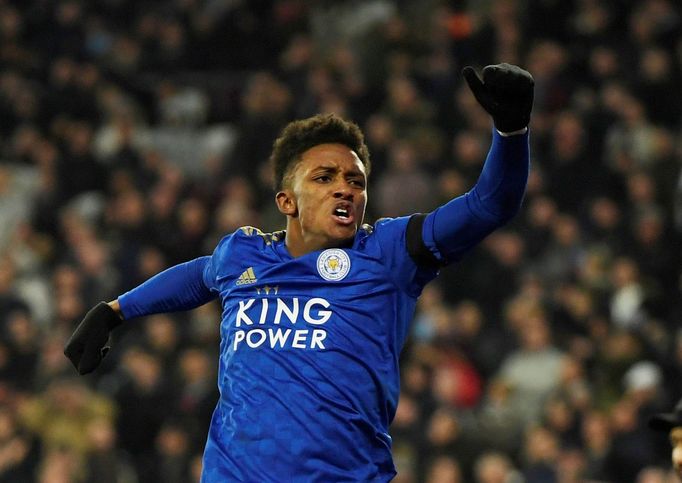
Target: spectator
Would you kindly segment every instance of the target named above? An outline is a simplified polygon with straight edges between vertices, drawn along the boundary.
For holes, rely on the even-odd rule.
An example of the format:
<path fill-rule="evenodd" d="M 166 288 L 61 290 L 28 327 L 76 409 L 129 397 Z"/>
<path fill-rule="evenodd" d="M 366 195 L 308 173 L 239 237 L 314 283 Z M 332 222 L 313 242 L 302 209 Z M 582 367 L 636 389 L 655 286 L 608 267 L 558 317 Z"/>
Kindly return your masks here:
<path fill-rule="evenodd" d="M 21 429 L 17 416 L 10 408 L 3 405 L 0 408 L 0 479 L 7 481 L 30 481 L 33 476 L 35 460 L 39 457 L 40 451 L 39 446 L 32 436 Z"/>
<path fill-rule="evenodd" d="M 475 466 L 475 481 L 478 483 L 504 483 L 509 482 L 514 483 L 523 481 L 523 477 L 514 467 L 511 460 L 504 454 L 492 452 L 482 454 L 476 461 Z"/>
<path fill-rule="evenodd" d="M 463 481 L 459 465 L 456 459 L 446 456 L 441 456 L 433 461 L 427 473 L 426 483 L 459 483 Z"/>
<path fill-rule="evenodd" d="M 172 405 L 171 392 L 167 385 L 159 358 L 139 348 L 131 347 L 122 357 L 122 368 L 124 372 L 115 376 L 111 380 L 106 382 L 105 388 L 109 391 L 119 407 L 134 407 L 134 411 L 121 413 L 117 419 L 116 431 L 119 436 L 120 445 L 132 458 L 137 475 L 146 475 L 146 469 L 152 466 L 154 442 L 165 420 L 171 413 L 170 405 Z"/>
<path fill-rule="evenodd" d="M 581 432 L 586 458 L 585 478 L 597 480 L 603 480 L 609 478 L 607 470 L 607 457 L 610 450 L 612 438 L 611 426 L 606 414 L 596 411 L 592 411 L 585 414 L 581 426 Z"/>
<path fill-rule="evenodd" d="M 564 354 L 552 345 L 549 324 L 540 313 L 526 320 L 519 329 L 518 337 L 520 344 L 519 348 L 510 354 L 501 365 L 498 376 L 511 386 L 514 407 L 525 421 L 529 422 L 539 420 L 545 398 L 556 388 L 562 365 L 565 360 Z"/>
<path fill-rule="evenodd" d="M 613 440 L 606 461 L 606 472 L 613 481 L 634 481 L 638 473 L 645 467 L 656 463 L 655 446 L 650 434 L 638 424 L 637 413 L 637 408 L 634 403 L 626 399 L 622 399 L 615 406 L 612 413 Z"/>
<path fill-rule="evenodd" d="M 94 420 L 87 426 L 87 438 L 89 442 L 89 449 L 85 459 L 86 473 L 84 481 L 88 483 L 113 483 L 138 481 L 136 473 L 132 465 L 130 456 L 118 448 L 116 444 L 117 435 L 112 421 L 103 418 Z"/>
<path fill-rule="evenodd" d="M 526 482 L 531 483 L 537 483 L 557 480 L 557 471 L 559 452 L 559 444 L 557 436 L 552 431 L 545 427 L 540 426 L 529 429 L 525 436 L 523 473 Z"/>
<path fill-rule="evenodd" d="M 95 420 L 103 419 L 111 421 L 114 416 L 114 405 L 110 400 L 93 392 L 82 381 L 71 378 L 54 379 L 46 389 L 45 393 L 20 402 L 18 413 L 21 422 L 26 428 L 39 437 L 47 460 L 54 458 L 59 460 L 80 462 L 90 448 L 90 442 L 81 436 L 87 433 L 88 426 Z"/>

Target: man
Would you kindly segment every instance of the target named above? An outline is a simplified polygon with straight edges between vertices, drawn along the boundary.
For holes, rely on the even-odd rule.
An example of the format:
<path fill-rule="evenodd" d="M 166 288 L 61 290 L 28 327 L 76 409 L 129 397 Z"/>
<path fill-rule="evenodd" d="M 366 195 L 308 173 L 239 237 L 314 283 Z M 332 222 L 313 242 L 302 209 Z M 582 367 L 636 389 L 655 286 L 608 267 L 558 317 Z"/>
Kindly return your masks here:
<path fill-rule="evenodd" d="M 172 267 L 108 304 L 102 302 L 87 314 L 65 347 L 65 353 L 82 375 L 95 369 L 105 354 L 109 332 L 124 320 L 155 313 L 192 309 L 219 296 L 223 305 L 218 383 L 221 395 L 212 419 L 204 455 L 202 482 L 235 481 L 389 481 L 395 474 L 388 428 L 396 410 L 399 387 L 399 357 L 420 292 L 443 265 L 456 261 L 488 234 L 511 219 L 519 209 L 527 180 L 529 166 L 528 127 L 533 97 L 533 80 L 529 73 L 508 63 L 485 67 L 482 78 L 469 66 L 462 73 L 478 101 L 492 116 L 495 126 L 492 146 L 478 182 L 470 192 L 425 215 L 379 220 L 374 227 L 362 224 L 367 200 L 367 176 L 370 170 L 369 154 L 358 126 L 333 115 L 321 115 L 289 124 L 275 143 L 271 159 L 275 169 L 276 204 L 287 220 L 285 231 L 267 234 L 246 226 L 223 238 L 211 255 Z"/>
<path fill-rule="evenodd" d="M 682 482 L 682 399 L 680 399 L 672 412 L 668 413 L 661 413 L 654 416 L 649 420 L 649 426 L 653 429 L 659 431 L 664 431 L 668 433 L 672 448 L 672 456 L 671 454 L 673 468 Z"/>

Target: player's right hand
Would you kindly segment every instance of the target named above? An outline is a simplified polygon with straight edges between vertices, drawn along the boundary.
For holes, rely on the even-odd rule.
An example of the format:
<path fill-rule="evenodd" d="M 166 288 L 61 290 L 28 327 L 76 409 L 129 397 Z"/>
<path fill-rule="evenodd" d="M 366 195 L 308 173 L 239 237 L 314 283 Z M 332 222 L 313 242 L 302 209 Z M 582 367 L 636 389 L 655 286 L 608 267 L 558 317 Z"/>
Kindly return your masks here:
<path fill-rule="evenodd" d="M 110 331 L 121 324 L 122 320 L 118 313 L 106 302 L 100 302 L 87 313 L 70 338 L 65 346 L 64 353 L 81 375 L 87 374 L 95 370 L 110 348 L 107 344 Z"/>

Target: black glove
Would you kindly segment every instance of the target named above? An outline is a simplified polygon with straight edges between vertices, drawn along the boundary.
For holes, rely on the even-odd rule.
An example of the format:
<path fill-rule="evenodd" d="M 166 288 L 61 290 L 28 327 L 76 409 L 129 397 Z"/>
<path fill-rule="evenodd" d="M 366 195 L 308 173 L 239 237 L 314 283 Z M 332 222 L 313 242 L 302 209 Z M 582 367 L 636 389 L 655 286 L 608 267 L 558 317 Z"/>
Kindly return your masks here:
<path fill-rule="evenodd" d="M 463 69 L 462 74 L 478 102 L 492 117 L 497 130 L 507 133 L 520 130 L 528 126 L 533 102 L 534 86 L 534 80 L 530 73 L 514 65 L 504 63 L 485 67 L 482 72 L 482 80 L 472 67 L 468 66 Z"/>
<path fill-rule="evenodd" d="M 104 302 L 100 302 L 88 312 L 76 329 L 65 346 L 64 353 L 81 375 L 94 371 L 111 347 L 106 346 L 110 331 L 121 324 L 122 320 L 114 309 Z"/>

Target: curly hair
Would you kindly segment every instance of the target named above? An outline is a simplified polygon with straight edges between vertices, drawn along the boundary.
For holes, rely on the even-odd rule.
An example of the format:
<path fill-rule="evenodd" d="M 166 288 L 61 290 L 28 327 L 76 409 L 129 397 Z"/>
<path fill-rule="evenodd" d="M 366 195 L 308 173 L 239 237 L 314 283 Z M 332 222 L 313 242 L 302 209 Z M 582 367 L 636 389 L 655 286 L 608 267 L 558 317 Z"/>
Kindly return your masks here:
<path fill-rule="evenodd" d="M 357 124 L 345 120 L 334 114 L 319 114 L 306 119 L 294 121 L 288 124 L 275 141 L 270 159 L 274 172 L 274 191 L 280 191 L 292 169 L 300 160 L 303 153 L 314 146 L 327 143 L 339 143 L 347 146 L 355 152 L 365 168 L 367 176 L 371 167 L 369 152 L 364 140 L 364 136 Z"/>

